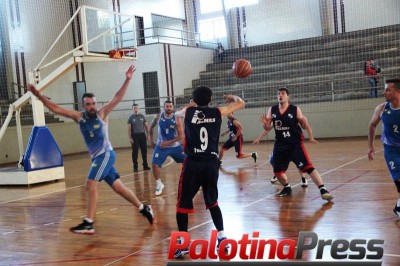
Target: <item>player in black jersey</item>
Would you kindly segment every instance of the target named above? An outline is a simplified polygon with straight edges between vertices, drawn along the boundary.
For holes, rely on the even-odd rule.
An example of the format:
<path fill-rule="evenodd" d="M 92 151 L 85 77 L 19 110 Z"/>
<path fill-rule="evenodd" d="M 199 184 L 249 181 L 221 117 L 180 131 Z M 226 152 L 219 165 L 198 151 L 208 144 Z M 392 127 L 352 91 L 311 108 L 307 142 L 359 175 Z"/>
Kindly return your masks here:
<path fill-rule="evenodd" d="M 233 113 L 227 115 L 228 120 L 227 122 L 228 130 L 222 133 L 221 137 L 229 133 L 229 138 L 223 145 L 220 150 L 219 155 L 220 164 L 221 164 L 223 156 L 224 156 L 224 152 L 234 146 L 235 147 L 236 157 L 237 159 L 241 159 L 245 158 L 252 157 L 255 163 L 257 160 L 258 156 L 257 152 L 247 153 L 242 153 L 243 134 L 242 133 L 243 128 L 241 124 L 238 119 L 236 119 L 233 115 Z"/>
<path fill-rule="evenodd" d="M 266 114 L 262 115 L 263 128 L 267 131 L 273 127 L 275 131 L 275 142 L 273 152 L 274 161 L 273 164 L 273 170 L 279 181 L 284 187 L 278 196 L 286 196 L 292 194 L 292 189 L 288 181 L 286 174 L 290 161 L 294 162 L 301 171 L 308 173 L 312 180 L 320 190 L 322 199 L 330 201 L 334 198 L 325 187 L 319 174 L 314 168 L 309 158 L 303 142 L 304 136 L 301 128 L 307 130 L 309 137 L 311 143 L 317 143 L 313 136 L 313 134 L 307 120 L 303 115 L 299 107 L 289 104 L 290 97 L 288 89 L 282 86 L 278 90 L 278 100 L 279 104 L 271 107 Z"/>
<path fill-rule="evenodd" d="M 194 103 L 175 113 L 176 116 L 184 117 L 184 123 L 185 127 L 184 132 L 185 137 L 184 142 L 184 149 L 187 156 L 183 163 L 178 188 L 178 199 L 176 207 L 176 218 L 179 231 L 188 231 L 188 214 L 194 212 L 193 199 L 201 186 L 206 207 L 210 212 L 214 224 L 218 232 L 217 238 L 218 240 L 217 249 L 222 240 L 226 239 L 224 229 L 222 213 L 218 204 L 218 189 L 217 184 L 219 175 L 218 154 L 218 147 L 222 117 L 242 108 L 246 105 L 239 96 L 229 95 L 224 96 L 227 104 L 219 107 L 208 107 L 211 101 L 212 91 L 209 87 L 203 86 L 199 86 L 193 90 L 193 99 Z M 190 251 L 187 249 L 177 249 L 175 253 L 175 258 L 181 257 Z"/>

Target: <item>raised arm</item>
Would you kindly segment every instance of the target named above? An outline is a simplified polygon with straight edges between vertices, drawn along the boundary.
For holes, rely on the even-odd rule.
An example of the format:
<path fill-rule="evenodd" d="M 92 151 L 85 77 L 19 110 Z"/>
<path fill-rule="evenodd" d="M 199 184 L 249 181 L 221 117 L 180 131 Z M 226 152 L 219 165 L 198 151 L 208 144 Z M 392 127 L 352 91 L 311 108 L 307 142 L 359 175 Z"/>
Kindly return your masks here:
<path fill-rule="evenodd" d="M 174 113 L 176 117 L 179 117 L 184 118 L 186 113 L 187 108 L 194 106 L 196 106 L 196 105 L 192 100 L 191 102 L 185 105 L 178 110 Z"/>
<path fill-rule="evenodd" d="M 29 91 L 40 100 L 43 104 L 45 106 L 52 112 L 58 115 L 64 116 L 65 117 L 70 118 L 77 122 L 79 121 L 81 117 L 81 113 L 77 111 L 73 110 L 65 109 L 61 107 L 47 98 L 47 97 L 43 96 L 40 91 L 36 90 L 35 86 L 31 84 L 27 86 L 27 90 Z"/>
<path fill-rule="evenodd" d="M 112 100 L 101 108 L 100 108 L 98 113 L 101 119 L 105 119 L 108 115 L 123 98 L 128 88 L 129 84 L 136 69 L 135 69 L 133 65 L 131 65 L 126 72 L 126 78 L 124 82 L 120 88 L 115 94 Z"/>
<path fill-rule="evenodd" d="M 224 106 L 222 106 L 218 107 L 221 113 L 222 117 L 245 107 L 245 102 L 239 97 L 235 95 L 224 95 L 225 102 L 228 103 Z"/>
<path fill-rule="evenodd" d="M 374 142 L 376 130 L 377 125 L 378 125 L 381 120 L 381 114 L 383 110 L 385 103 L 378 105 L 375 109 L 374 113 L 371 119 L 369 124 L 368 139 L 368 158 L 371 162 L 374 158 L 374 153 L 375 151 L 374 146 Z"/>
<path fill-rule="evenodd" d="M 270 109 L 269 107 L 269 111 L 268 109 L 267 114 L 263 114 L 261 117 L 261 121 L 263 125 L 264 130 L 268 132 L 267 133 L 273 128 L 272 121 L 271 107 Z"/>

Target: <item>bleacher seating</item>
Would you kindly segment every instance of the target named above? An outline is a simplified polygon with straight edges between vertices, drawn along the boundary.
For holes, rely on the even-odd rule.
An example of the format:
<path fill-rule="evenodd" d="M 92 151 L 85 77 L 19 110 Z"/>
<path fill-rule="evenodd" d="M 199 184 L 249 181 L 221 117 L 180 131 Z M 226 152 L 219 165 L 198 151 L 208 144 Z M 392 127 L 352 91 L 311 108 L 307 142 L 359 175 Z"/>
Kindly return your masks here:
<path fill-rule="evenodd" d="M 204 85 L 212 87 L 214 94 L 214 99 L 221 99 L 223 94 L 232 93 L 243 97 L 247 102 L 247 107 L 255 107 L 264 106 L 271 101 L 276 101 L 276 87 L 283 85 L 288 87 L 292 95 L 292 99 L 299 103 L 323 101 L 332 101 L 332 94 L 336 100 L 369 98 L 369 88 L 364 72 L 364 63 L 366 59 L 372 58 L 378 61 L 382 69 L 381 78 L 400 77 L 400 55 L 398 46 L 400 39 L 400 25 L 393 25 L 384 27 L 326 36 L 234 49 L 226 49 L 224 63 L 212 63 L 207 65 L 206 70 L 200 74 L 200 78 L 192 81 L 192 88 L 186 88 L 183 96 L 176 99 L 177 105 L 187 104 L 191 96 L 192 89 L 199 85 Z M 242 79 L 235 78 L 232 74 L 232 66 L 235 60 L 241 58 L 249 60 L 252 64 L 253 72 L 248 78 Z M 383 82 L 379 82 L 379 86 L 383 87 Z"/>

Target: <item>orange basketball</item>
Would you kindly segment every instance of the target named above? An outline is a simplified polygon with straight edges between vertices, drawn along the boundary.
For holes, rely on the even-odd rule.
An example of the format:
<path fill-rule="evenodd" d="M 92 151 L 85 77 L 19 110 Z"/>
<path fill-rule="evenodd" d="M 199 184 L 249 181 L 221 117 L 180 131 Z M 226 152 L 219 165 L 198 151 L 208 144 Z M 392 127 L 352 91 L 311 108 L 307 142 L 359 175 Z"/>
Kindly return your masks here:
<path fill-rule="evenodd" d="M 252 72 L 252 68 L 250 62 L 244 59 L 238 59 L 233 65 L 232 67 L 234 76 L 238 78 L 244 78 L 248 77 L 251 73 Z"/>

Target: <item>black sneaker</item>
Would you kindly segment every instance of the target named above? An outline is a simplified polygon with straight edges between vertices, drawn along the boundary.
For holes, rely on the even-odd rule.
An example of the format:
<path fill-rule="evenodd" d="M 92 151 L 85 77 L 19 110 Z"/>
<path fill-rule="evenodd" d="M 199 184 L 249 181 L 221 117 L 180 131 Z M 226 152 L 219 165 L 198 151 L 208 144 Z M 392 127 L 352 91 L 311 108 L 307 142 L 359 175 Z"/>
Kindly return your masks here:
<path fill-rule="evenodd" d="M 396 206 L 398 205 L 396 204 L 394 209 L 393 210 L 394 213 L 399 217 L 400 217 L 400 207 Z"/>
<path fill-rule="evenodd" d="M 143 169 L 144 171 L 148 171 L 152 169 L 151 168 L 147 166 L 144 166 Z"/>
<path fill-rule="evenodd" d="M 138 168 L 134 168 L 133 171 L 136 173 L 138 173 Z"/>
<path fill-rule="evenodd" d="M 280 193 L 279 194 L 280 197 L 283 197 L 288 196 L 292 194 L 292 189 L 289 185 L 289 187 L 284 187 Z"/>
<path fill-rule="evenodd" d="M 325 200 L 330 201 L 334 198 L 333 195 L 330 194 L 329 191 L 324 188 L 322 188 L 320 189 L 321 197 L 321 198 Z"/>
<path fill-rule="evenodd" d="M 85 218 L 82 223 L 77 226 L 73 227 L 70 228 L 70 231 L 74 233 L 82 234 L 93 235 L 95 232 L 94 225 L 93 221 L 92 223 L 87 222 Z"/>
<path fill-rule="evenodd" d="M 258 158 L 258 153 L 257 152 L 253 152 L 251 155 L 251 156 L 254 160 L 254 162 L 256 162 Z"/>
<path fill-rule="evenodd" d="M 145 217 L 146 217 L 150 224 L 153 224 L 154 220 L 154 216 L 153 211 L 151 207 L 152 206 L 144 205 L 143 209 L 139 212 Z"/>
<path fill-rule="evenodd" d="M 189 253 L 189 248 L 184 248 L 186 249 L 176 249 L 174 254 L 174 258 L 176 259 L 181 258 L 183 258 L 183 256 Z M 178 241 L 180 245 L 181 241 L 181 240 L 179 239 Z"/>
<path fill-rule="evenodd" d="M 218 253 L 220 244 L 223 240 L 228 239 L 225 237 L 221 237 L 223 238 L 217 238 L 217 248 L 216 246 L 217 250 L 217 254 Z M 225 248 L 224 253 L 227 254 L 229 253 L 230 246 L 229 244 L 225 246 Z"/>

